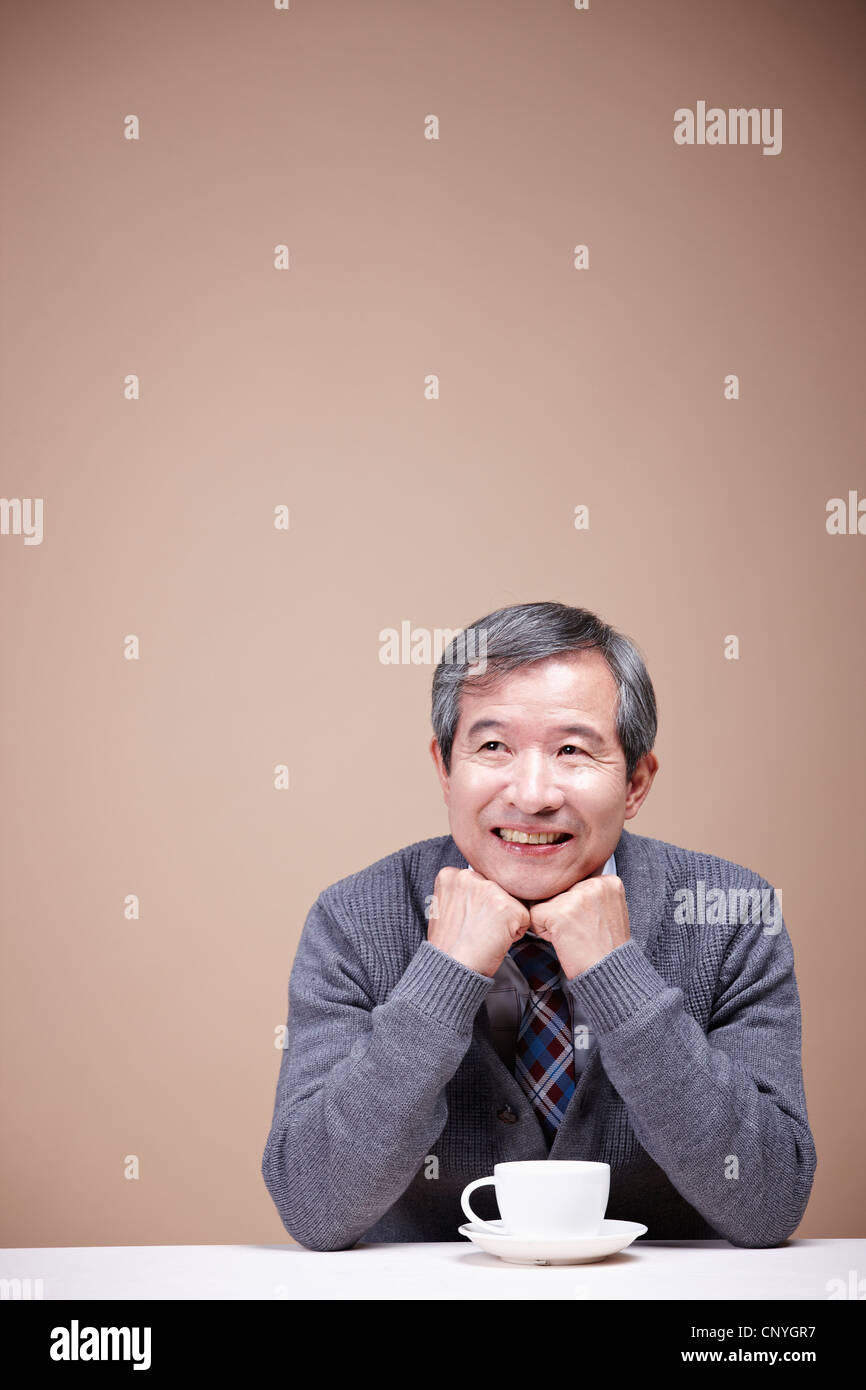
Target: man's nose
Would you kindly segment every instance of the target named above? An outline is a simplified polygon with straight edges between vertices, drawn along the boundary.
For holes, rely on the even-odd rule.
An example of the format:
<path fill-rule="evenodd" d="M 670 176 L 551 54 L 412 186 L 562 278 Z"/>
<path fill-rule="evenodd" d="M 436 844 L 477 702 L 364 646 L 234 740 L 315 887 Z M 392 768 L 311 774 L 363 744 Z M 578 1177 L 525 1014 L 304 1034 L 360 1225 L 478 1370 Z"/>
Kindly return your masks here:
<path fill-rule="evenodd" d="M 507 794 L 511 804 L 528 814 L 535 814 L 548 809 L 558 809 L 562 804 L 564 797 L 550 760 L 540 755 L 526 755 L 516 758 L 512 766 L 512 775 Z"/>

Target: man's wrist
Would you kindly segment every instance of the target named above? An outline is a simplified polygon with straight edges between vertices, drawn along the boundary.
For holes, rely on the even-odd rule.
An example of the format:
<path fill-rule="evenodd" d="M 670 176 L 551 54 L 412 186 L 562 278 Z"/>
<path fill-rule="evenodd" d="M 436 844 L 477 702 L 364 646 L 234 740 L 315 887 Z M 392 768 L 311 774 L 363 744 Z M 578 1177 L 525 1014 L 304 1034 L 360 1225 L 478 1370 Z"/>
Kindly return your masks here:
<path fill-rule="evenodd" d="M 608 1032 L 639 1011 L 645 1002 L 669 987 L 648 960 L 639 946 L 631 938 L 615 948 L 586 970 L 566 982 L 567 987 L 597 1032 Z"/>
<path fill-rule="evenodd" d="M 493 979 L 475 970 L 425 939 L 421 944 L 387 1001 L 404 1000 L 427 1017 L 458 1031 L 471 1027 L 476 1013 L 493 984 Z"/>

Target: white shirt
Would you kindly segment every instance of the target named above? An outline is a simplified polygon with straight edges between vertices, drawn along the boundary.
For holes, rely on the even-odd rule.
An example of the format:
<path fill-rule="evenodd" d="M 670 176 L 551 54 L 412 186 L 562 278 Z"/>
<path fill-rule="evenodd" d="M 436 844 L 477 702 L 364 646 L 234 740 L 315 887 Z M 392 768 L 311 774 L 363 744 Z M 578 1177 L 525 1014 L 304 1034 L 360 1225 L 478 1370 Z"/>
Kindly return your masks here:
<path fill-rule="evenodd" d="M 508 1069 L 513 1075 L 517 1036 L 530 991 L 526 977 L 511 956 L 507 954 L 498 970 L 486 999 L 486 1005 L 491 1033 L 491 1040 L 498 1054 Z M 570 992 L 566 990 L 571 1012 L 574 1044 L 574 1062 L 575 1080 L 580 1076 L 593 1040 L 589 1023 L 575 1008 Z M 616 873 L 615 857 L 611 854 L 601 873 Z M 560 969 L 560 985 L 564 988 L 565 974 Z M 535 934 L 529 930 L 525 935 L 535 939 Z"/>

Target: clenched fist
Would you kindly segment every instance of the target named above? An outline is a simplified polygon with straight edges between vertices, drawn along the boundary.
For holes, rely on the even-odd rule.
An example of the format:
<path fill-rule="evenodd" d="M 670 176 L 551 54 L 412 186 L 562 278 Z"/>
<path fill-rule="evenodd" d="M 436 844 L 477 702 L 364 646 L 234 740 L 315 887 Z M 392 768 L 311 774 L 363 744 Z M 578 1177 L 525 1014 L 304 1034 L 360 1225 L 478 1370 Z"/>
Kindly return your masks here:
<path fill-rule="evenodd" d="M 531 929 L 535 934 L 552 942 L 566 979 L 571 979 L 584 972 L 617 947 L 630 939 L 630 924 L 623 882 L 616 874 L 589 876 L 552 899 L 534 903 L 530 909 Z"/>
<path fill-rule="evenodd" d="M 460 870 L 449 866 L 441 869 L 436 877 L 428 927 L 428 940 L 435 946 L 470 968 L 488 977 L 494 976 L 513 942 L 521 938 L 530 925 L 530 911 L 497 884 L 470 868 Z"/>

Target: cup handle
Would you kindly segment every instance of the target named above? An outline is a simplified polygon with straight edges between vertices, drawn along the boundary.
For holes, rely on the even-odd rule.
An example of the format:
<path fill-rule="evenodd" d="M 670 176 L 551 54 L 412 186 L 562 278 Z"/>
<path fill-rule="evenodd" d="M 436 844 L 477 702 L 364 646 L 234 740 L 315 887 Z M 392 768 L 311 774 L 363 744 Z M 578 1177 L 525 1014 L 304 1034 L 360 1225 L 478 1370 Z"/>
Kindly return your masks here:
<path fill-rule="evenodd" d="M 476 1215 L 470 1206 L 469 1199 L 471 1193 L 482 1186 L 495 1184 L 495 1179 L 492 1175 L 472 1181 L 464 1190 L 460 1199 L 462 1208 L 469 1221 L 473 1224 L 486 1229 L 492 1232 L 501 1234 L 501 1228 L 493 1225 L 489 1222 L 483 1220 Z"/>

